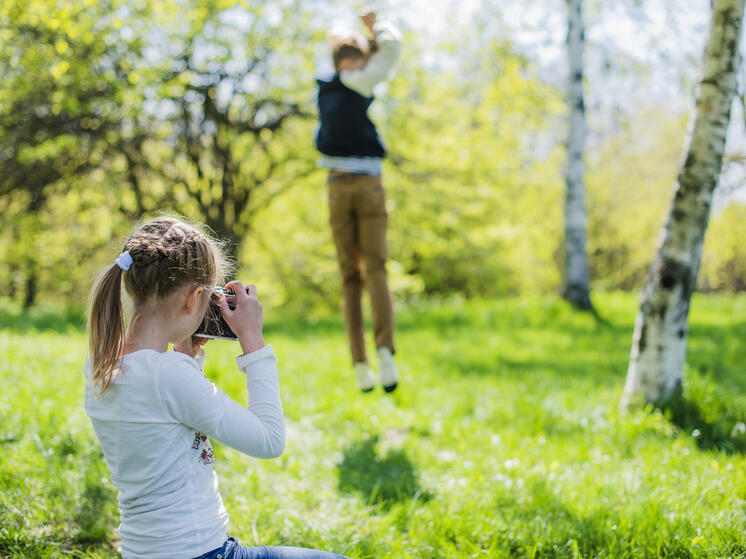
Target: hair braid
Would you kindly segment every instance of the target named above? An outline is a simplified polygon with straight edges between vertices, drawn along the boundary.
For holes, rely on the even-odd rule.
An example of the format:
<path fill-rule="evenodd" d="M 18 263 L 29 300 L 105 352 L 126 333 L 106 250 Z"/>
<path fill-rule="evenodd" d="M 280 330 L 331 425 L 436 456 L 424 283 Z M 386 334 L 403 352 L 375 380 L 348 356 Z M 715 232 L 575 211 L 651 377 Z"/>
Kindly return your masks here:
<path fill-rule="evenodd" d="M 185 285 L 191 284 L 209 287 L 223 280 L 230 266 L 220 243 L 196 226 L 174 217 L 164 216 L 146 222 L 125 241 L 124 248 L 132 258 L 132 266 L 126 271 L 122 271 L 116 266 L 110 266 L 99 279 L 94 287 L 89 310 L 89 342 L 91 347 L 93 378 L 102 395 L 114 382 L 114 371 L 123 346 L 124 322 L 121 306 L 121 284 L 138 307 L 151 297 L 164 298 Z"/>

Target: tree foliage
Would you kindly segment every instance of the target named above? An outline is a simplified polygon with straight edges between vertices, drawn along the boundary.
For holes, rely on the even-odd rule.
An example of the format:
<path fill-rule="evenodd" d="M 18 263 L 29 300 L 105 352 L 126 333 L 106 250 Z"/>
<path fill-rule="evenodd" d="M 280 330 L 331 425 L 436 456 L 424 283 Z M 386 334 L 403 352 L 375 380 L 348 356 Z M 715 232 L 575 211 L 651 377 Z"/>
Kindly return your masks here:
<path fill-rule="evenodd" d="M 91 275 L 116 255 L 122 237 L 139 219 L 163 210 L 183 214 L 206 223 L 230 243 L 245 272 L 271 302 L 306 312 L 318 305 L 337 304 L 339 289 L 337 265 L 329 228 L 324 171 L 315 168 L 314 57 L 324 56 L 326 20 L 320 3 L 286 0 L 271 4 L 198 0 L 54 3 L 49 0 L 7 0 L 0 5 L 0 177 L 0 294 L 31 303 L 37 293 L 83 301 Z M 467 296 L 536 293 L 558 290 L 561 280 L 562 197 L 565 125 L 562 80 L 545 80 L 546 71 L 510 41 L 485 28 L 456 30 L 440 45 L 408 32 L 400 65 L 389 86 L 378 89 L 371 111 L 390 152 L 383 171 L 389 210 L 389 273 L 396 298 L 459 293 Z M 673 112 L 640 105 L 638 112 L 621 117 L 615 133 L 589 137 L 587 167 L 590 272 L 593 285 L 601 289 L 636 289 L 650 261 L 684 138 L 683 117 Z M 702 287 L 721 290 L 742 289 L 741 252 L 726 239 L 739 214 L 738 206 L 715 217 L 703 260 Z"/>
<path fill-rule="evenodd" d="M 179 1 L 160 3 L 89 2 L 61 5 L 43 0 L 4 3 L 0 15 L 3 48 L 0 64 L 7 79 L 0 90 L 0 165 L 0 208 L 9 226 L 1 232 L 11 247 L 7 252 L 10 270 L 4 279 L 9 293 L 22 292 L 27 304 L 32 304 L 47 269 L 69 264 L 99 248 L 143 216 L 158 211 L 185 213 L 211 226 L 237 253 L 254 214 L 314 168 L 312 146 L 294 140 L 299 135 L 310 136 L 309 114 L 313 96 L 298 84 L 311 81 L 311 46 L 321 38 L 295 0 L 263 6 L 246 3 Z M 42 235 L 50 230 L 75 240 L 69 229 L 86 229 L 72 259 L 63 251 L 52 254 Z M 110 212 L 108 218 L 86 221 L 87 210 L 102 205 Z M 72 209 L 60 222 L 50 220 L 60 206 Z"/>
<path fill-rule="evenodd" d="M 154 123 L 158 132 L 144 131 L 125 142 L 122 149 L 141 213 L 165 207 L 187 212 L 197 217 L 230 242 L 237 253 L 256 212 L 314 168 L 311 146 L 293 140 L 298 131 L 307 132 L 308 125 L 292 122 L 294 117 L 310 118 L 312 98 L 304 85 L 310 81 L 312 73 L 310 46 L 321 38 L 295 0 L 269 5 L 192 2 L 173 2 L 173 10 L 187 9 L 187 18 L 169 19 L 153 41 L 162 45 L 156 64 L 160 68 L 157 81 L 149 82 L 151 107 L 148 116 Z M 163 183 L 162 197 L 147 200 L 147 183 Z"/>
<path fill-rule="evenodd" d="M 127 31 L 118 15 L 122 11 L 112 2 L 51 3 L 43 0 L 21 1 L 9 0 L 0 7 L 0 73 L 4 78 L 0 94 L 0 208 L 6 224 L 1 234 L 7 246 L 8 275 L 4 279 L 12 295 L 17 286 L 22 292 L 27 305 L 32 303 L 38 288 L 49 285 L 41 281 L 51 265 L 71 265 L 99 246 L 100 241 L 95 226 L 80 238 L 75 233 L 79 227 L 86 227 L 85 218 L 88 205 L 98 194 L 77 192 L 81 177 L 102 172 L 126 125 L 134 104 L 131 73 L 142 57 L 143 41 L 139 34 Z M 55 236 L 65 231 L 69 245 L 79 249 L 77 255 L 56 254 L 45 237 L 53 231 Z M 71 212 L 58 223 L 56 214 L 63 206 Z M 81 203 L 69 205 L 65 198 L 75 190 L 72 197 Z M 109 199 L 109 209 L 119 209 Z"/>

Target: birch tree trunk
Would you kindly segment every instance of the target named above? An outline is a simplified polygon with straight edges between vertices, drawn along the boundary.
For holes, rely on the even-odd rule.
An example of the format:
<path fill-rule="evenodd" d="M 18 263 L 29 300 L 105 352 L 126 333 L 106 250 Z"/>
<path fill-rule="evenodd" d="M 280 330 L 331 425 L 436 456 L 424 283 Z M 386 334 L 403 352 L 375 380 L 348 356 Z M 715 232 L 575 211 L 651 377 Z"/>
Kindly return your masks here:
<path fill-rule="evenodd" d="M 575 306 L 582 309 L 591 309 L 586 248 L 586 225 L 587 217 L 585 204 L 584 167 L 583 161 L 585 137 L 585 113 L 583 87 L 583 64 L 584 32 L 582 16 L 582 0 L 567 0 L 568 16 L 568 33 L 567 40 L 569 63 L 569 80 L 568 103 L 569 107 L 568 156 L 566 174 L 566 181 L 564 243 L 564 280 L 563 297 Z"/>
<path fill-rule="evenodd" d="M 685 151 L 685 159 L 679 172 L 669 213 L 660 235 L 658 250 L 647 276 L 636 321 L 629 366 L 621 406 L 625 408 L 641 399 L 662 406 L 680 390 L 688 332 L 687 320 L 691 296 L 695 288 L 706 227 L 708 222 L 713 192 L 718 182 L 732 103 L 737 87 L 737 72 L 740 62 L 739 47 L 745 0 L 714 0 L 713 5 L 709 44 L 705 50 L 703 73 L 696 92 L 696 102 Z"/>

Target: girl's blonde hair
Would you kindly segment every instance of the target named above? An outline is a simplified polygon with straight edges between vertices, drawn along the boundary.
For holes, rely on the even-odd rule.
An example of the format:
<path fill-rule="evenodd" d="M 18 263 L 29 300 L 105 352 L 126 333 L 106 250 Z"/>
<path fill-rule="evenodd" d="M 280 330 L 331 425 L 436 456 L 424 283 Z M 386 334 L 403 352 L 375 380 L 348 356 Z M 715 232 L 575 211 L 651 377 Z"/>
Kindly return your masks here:
<path fill-rule="evenodd" d="M 229 264 L 221 244 L 197 226 L 175 217 L 165 216 L 146 222 L 125 241 L 123 251 L 128 251 L 133 261 L 130 268 L 124 272 L 117 264 L 113 264 L 102 271 L 92 289 L 88 312 L 88 327 L 92 369 L 92 380 L 102 395 L 113 384 L 117 365 L 122 353 L 124 343 L 125 323 L 121 297 L 122 278 L 127 292 L 133 300 L 136 309 L 151 297 L 164 298 L 187 284 L 193 284 L 210 288 L 223 280 L 228 270 Z"/>

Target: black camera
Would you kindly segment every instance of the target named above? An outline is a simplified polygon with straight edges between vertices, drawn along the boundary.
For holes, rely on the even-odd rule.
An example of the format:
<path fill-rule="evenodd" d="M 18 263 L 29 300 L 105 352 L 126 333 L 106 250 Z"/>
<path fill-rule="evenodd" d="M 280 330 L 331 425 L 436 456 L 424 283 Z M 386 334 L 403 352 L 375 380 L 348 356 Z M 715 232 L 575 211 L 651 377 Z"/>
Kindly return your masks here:
<path fill-rule="evenodd" d="M 225 294 L 229 308 L 234 309 L 237 303 L 235 292 L 231 289 L 225 289 L 220 287 L 216 287 L 213 292 L 204 318 L 194 335 L 199 337 L 232 340 L 237 340 L 237 337 L 225 320 L 222 314 L 219 304 L 219 294 Z"/>

